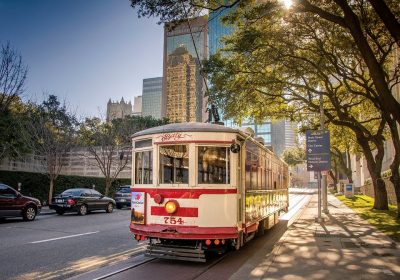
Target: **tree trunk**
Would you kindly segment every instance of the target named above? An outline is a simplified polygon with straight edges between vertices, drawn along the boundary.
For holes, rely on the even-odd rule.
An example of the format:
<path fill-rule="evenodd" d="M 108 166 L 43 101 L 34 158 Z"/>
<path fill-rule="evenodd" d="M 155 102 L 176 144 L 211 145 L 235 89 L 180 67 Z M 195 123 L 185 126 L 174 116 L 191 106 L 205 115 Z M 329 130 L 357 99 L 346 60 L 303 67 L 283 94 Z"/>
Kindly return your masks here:
<path fill-rule="evenodd" d="M 388 210 L 388 201 L 387 192 L 385 187 L 385 183 L 380 174 L 378 175 L 380 176 L 376 177 L 376 178 L 374 186 L 375 194 L 374 207 L 372 208 L 379 210 Z"/>
<path fill-rule="evenodd" d="M 105 183 L 105 196 L 108 196 L 111 186 L 112 182 L 113 181 L 108 178 L 106 178 Z"/>
<path fill-rule="evenodd" d="M 371 148 L 366 139 L 361 137 L 357 137 L 358 142 L 362 148 L 367 163 L 367 167 L 371 177 L 374 191 L 374 204 L 373 208 L 379 210 L 388 210 L 388 204 L 387 191 L 385 187 L 385 183 L 381 176 L 382 168 L 382 164 L 384 153 L 383 143 L 383 139 L 375 139 L 376 151 L 375 158 L 372 153 Z"/>
<path fill-rule="evenodd" d="M 48 206 L 52 201 L 53 193 L 54 185 L 54 181 L 51 177 L 50 179 L 50 185 L 49 189 L 48 202 Z"/>
<path fill-rule="evenodd" d="M 337 192 L 337 178 L 331 169 L 330 171 L 329 169 L 329 174 L 332 179 L 334 183 L 334 191 Z"/>
<path fill-rule="evenodd" d="M 400 178 L 399 165 L 393 165 L 392 163 L 391 167 L 392 175 L 389 180 L 393 183 L 395 191 L 397 204 L 397 219 L 400 220 Z"/>
<path fill-rule="evenodd" d="M 388 122 L 392 137 L 395 152 L 392 163 L 391 163 L 390 167 L 392 175 L 391 174 L 390 180 L 393 184 L 396 196 L 397 206 L 397 217 L 400 221 L 400 174 L 399 170 L 400 162 L 400 138 L 398 132 L 398 128 L 396 123 L 394 120 L 390 119 Z"/>

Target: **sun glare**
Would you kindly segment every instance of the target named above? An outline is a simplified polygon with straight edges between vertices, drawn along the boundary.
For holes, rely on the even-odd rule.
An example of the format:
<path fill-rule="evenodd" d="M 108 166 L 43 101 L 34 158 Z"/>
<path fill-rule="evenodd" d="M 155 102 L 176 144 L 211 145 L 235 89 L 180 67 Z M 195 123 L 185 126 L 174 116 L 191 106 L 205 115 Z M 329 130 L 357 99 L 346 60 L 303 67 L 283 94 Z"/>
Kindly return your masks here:
<path fill-rule="evenodd" d="M 292 0 L 283 0 L 283 3 L 286 9 L 290 9 L 292 5 Z"/>

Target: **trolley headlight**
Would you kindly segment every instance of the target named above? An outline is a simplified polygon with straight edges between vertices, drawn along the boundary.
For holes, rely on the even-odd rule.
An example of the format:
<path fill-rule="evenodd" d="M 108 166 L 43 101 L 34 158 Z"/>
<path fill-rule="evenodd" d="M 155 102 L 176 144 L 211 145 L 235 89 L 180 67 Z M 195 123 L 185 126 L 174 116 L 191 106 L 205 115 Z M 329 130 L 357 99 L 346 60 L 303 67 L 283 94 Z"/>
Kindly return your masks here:
<path fill-rule="evenodd" d="M 179 206 L 178 202 L 175 200 L 172 200 L 168 201 L 165 205 L 165 209 L 168 214 L 172 214 L 176 212 L 178 210 Z"/>

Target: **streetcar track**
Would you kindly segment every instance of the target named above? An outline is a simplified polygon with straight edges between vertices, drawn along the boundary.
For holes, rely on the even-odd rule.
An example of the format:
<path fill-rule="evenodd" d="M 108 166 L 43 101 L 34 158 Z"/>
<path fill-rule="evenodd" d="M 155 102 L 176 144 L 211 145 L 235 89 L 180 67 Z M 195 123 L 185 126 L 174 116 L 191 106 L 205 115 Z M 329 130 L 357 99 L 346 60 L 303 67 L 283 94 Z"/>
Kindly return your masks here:
<path fill-rule="evenodd" d="M 107 274 L 93 279 L 94 280 L 100 280 L 105 279 L 109 277 L 113 276 L 128 270 L 131 269 L 138 267 L 143 265 L 154 261 L 158 259 L 156 258 L 150 258 L 152 259 L 144 260 L 143 261 L 118 270 Z"/>
<path fill-rule="evenodd" d="M 232 254 L 235 251 L 229 251 L 218 258 L 211 263 L 202 271 L 201 271 L 195 275 L 192 279 L 192 280 L 197 279 L 205 273 L 207 272 L 213 267 L 219 263 L 223 260 L 228 256 Z"/>

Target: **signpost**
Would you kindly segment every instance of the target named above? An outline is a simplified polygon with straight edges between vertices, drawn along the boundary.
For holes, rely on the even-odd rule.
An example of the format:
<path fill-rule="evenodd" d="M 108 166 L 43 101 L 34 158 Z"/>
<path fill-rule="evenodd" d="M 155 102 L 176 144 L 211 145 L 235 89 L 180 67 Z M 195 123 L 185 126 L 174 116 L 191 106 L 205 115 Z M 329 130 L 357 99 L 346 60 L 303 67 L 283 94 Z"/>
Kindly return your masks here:
<path fill-rule="evenodd" d="M 307 167 L 307 171 L 324 171 L 330 169 L 330 136 L 329 131 L 325 130 L 321 130 L 313 131 L 308 130 L 306 133 L 306 153 Z"/>
<path fill-rule="evenodd" d="M 317 171 L 318 177 L 318 222 L 322 222 L 323 220 L 321 217 L 321 198 L 322 180 L 321 171 L 328 171 L 330 168 L 330 136 L 329 131 L 321 129 L 316 131 L 306 131 L 306 151 L 307 171 Z M 328 213 L 327 206 L 327 197 L 325 192 L 324 209 L 325 213 Z M 326 193 L 326 182 L 325 184 L 325 191 Z"/>

